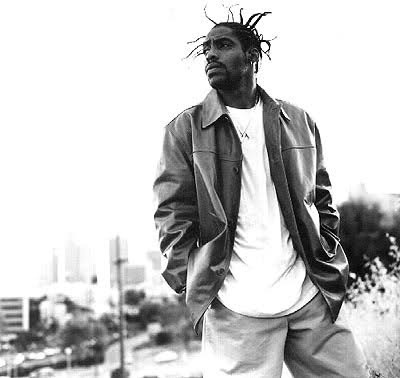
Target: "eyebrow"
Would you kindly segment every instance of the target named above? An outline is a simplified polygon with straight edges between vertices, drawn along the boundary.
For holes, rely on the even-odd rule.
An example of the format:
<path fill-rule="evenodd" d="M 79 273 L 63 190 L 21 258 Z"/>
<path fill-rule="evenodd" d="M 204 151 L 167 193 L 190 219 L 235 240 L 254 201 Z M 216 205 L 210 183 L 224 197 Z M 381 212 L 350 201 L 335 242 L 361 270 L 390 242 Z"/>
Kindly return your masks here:
<path fill-rule="evenodd" d="M 230 37 L 226 36 L 220 36 L 222 37 L 217 37 L 205 40 L 202 44 L 203 47 L 211 45 L 210 44 L 212 39 L 215 42 L 220 42 L 226 40 L 232 42 L 234 42 Z"/>

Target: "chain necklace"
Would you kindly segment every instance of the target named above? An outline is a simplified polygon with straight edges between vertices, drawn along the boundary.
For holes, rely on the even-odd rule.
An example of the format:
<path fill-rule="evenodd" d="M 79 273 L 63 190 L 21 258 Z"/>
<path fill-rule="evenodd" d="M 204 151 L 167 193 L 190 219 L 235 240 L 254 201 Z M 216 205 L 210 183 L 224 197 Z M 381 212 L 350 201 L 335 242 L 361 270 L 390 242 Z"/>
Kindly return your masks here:
<path fill-rule="evenodd" d="M 236 128 L 238 129 L 241 139 L 242 142 L 245 138 L 250 139 L 250 138 L 246 131 L 247 131 L 248 127 L 250 123 L 250 120 L 249 123 L 246 127 L 244 131 L 241 131 L 239 127 Z"/>
<path fill-rule="evenodd" d="M 259 102 L 259 98 L 257 98 L 256 102 L 253 108 L 251 108 L 251 110 L 250 115 L 249 115 L 247 124 L 243 130 L 239 127 L 239 123 L 236 118 L 235 127 L 238 132 L 240 136 L 240 141 L 241 143 L 245 140 L 243 139 L 250 139 L 250 137 L 248 133 L 247 132 L 248 128 L 250 127 L 253 122 L 255 113 L 256 113 L 257 107 Z"/>

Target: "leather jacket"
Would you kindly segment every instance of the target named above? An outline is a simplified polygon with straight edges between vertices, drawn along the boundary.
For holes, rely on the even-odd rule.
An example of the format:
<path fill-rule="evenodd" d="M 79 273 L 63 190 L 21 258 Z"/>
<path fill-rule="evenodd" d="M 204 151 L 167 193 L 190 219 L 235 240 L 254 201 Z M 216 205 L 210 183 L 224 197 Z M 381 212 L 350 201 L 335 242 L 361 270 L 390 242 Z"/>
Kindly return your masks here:
<path fill-rule="evenodd" d="M 161 253 L 168 258 L 162 275 L 170 286 L 178 293 L 186 292 L 186 300 L 196 332 L 202 316 L 217 294 L 228 271 L 231 258 L 239 207 L 241 184 L 242 157 L 241 144 L 224 105 L 216 91 L 212 90 L 203 102 L 184 111 L 166 126 L 162 153 L 154 186 L 157 205 L 155 220 L 159 235 Z M 319 133 L 315 123 L 305 111 L 284 101 L 271 99 L 264 90 L 258 87 L 263 104 L 263 118 L 266 144 L 272 176 L 283 216 L 295 249 L 303 259 L 310 278 L 322 294 L 330 310 L 332 321 L 336 320 L 344 298 L 348 274 L 348 261 L 338 239 L 339 215 L 332 202 L 330 179 L 325 168 Z"/>

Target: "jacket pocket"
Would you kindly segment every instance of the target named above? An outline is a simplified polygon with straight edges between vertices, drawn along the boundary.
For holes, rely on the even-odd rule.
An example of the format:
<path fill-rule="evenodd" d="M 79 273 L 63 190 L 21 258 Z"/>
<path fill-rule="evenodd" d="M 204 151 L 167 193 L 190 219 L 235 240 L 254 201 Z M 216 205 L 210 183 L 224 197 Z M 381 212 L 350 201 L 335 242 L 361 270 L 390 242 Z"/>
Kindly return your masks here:
<path fill-rule="evenodd" d="M 295 145 L 291 146 L 286 146 L 281 148 L 282 153 L 287 152 L 285 151 L 296 150 L 302 150 L 311 149 L 315 149 L 315 146 L 311 145 Z"/>

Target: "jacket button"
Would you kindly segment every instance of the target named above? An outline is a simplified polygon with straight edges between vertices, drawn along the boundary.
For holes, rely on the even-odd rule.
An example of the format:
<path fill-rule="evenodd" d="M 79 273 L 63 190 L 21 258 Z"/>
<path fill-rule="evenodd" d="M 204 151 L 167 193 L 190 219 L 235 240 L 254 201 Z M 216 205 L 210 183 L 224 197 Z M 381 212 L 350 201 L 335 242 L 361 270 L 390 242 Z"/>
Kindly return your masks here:
<path fill-rule="evenodd" d="M 225 272 L 225 269 L 221 268 L 217 270 L 216 273 L 218 276 L 222 276 Z"/>
<path fill-rule="evenodd" d="M 239 173 L 239 168 L 235 166 L 233 169 L 234 172 L 237 176 Z"/>

